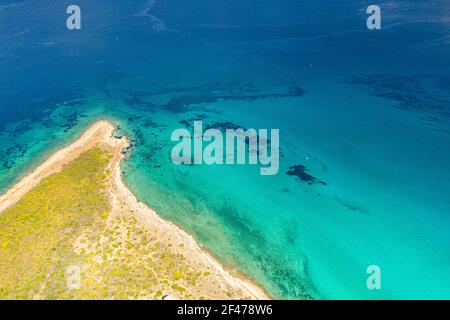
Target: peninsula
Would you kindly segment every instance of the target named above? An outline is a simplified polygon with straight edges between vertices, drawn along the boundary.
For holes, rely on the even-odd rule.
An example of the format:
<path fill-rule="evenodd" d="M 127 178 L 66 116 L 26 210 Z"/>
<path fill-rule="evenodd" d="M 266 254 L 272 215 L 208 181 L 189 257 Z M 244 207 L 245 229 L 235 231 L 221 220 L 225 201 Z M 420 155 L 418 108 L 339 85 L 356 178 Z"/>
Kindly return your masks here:
<path fill-rule="evenodd" d="M 176 225 L 159 217 L 155 211 L 138 201 L 122 180 L 120 164 L 124 157 L 123 150 L 129 146 L 128 139 L 114 137 L 115 126 L 107 120 L 100 120 L 90 127 L 74 142 L 59 150 L 0 197 L 0 299 L 161 299 L 166 296 L 175 299 L 270 299 L 263 289 L 236 271 L 226 269 L 188 234 Z"/>

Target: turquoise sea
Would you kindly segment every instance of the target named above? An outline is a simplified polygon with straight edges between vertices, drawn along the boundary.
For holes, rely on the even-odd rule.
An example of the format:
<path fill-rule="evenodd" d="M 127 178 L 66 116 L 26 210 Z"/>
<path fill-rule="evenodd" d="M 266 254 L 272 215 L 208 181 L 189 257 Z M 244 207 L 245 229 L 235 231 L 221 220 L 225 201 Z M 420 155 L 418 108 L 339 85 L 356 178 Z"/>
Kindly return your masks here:
<path fill-rule="evenodd" d="M 232 0 L 77 1 L 82 13 L 82 30 L 66 29 L 66 8 L 72 1 L 0 1 L 0 191 L 4 191 L 55 150 L 73 140 L 97 119 L 109 119 L 120 126 L 120 132 L 132 139 L 133 147 L 123 165 L 125 181 L 138 197 L 164 217 L 180 225 L 229 268 L 236 268 L 266 288 L 274 298 L 371 299 L 450 299 L 450 55 L 450 3 L 445 0 L 378 1 L 382 14 L 382 30 L 368 30 L 366 25 L 368 1 Z M 170 159 L 172 130 L 190 127 L 196 119 L 214 128 L 280 128 L 280 172 L 273 176 L 260 176 L 258 166 L 174 165 Z M 381 268 L 381 290 L 368 290 L 366 268 L 372 264 Z"/>

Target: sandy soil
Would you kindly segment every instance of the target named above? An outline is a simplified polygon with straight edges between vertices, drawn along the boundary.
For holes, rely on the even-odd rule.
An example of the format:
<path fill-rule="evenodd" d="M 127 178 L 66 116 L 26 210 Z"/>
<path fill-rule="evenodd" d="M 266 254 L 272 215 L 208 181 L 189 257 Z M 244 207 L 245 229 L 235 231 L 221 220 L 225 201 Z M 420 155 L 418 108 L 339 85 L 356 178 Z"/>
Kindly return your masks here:
<path fill-rule="evenodd" d="M 76 158 L 82 153 L 102 142 L 108 142 L 112 131 L 115 127 L 107 121 L 102 120 L 97 122 L 85 131 L 76 141 L 52 154 L 48 159 L 34 170 L 34 171 L 27 175 L 4 194 L 0 196 L 0 212 L 4 211 L 4 210 L 15 203 L 25 194 L 38 184 L 45 178 L 59 171 L 67 164 Z"/>

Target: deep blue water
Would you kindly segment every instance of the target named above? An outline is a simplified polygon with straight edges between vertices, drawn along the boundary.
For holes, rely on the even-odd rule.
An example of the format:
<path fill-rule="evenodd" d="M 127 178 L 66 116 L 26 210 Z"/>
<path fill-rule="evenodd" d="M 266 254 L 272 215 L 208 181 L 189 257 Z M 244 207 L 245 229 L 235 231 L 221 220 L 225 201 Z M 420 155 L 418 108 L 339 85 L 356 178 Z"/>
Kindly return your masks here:
<path fill-rule="evenodd" d="M 450 233 L 450 5 L 448 1 L 379 1 L 382 12 L 382 30 L 368 31 L 366 25 L 368 1 L 304 1 L 283 0 L 235 1 L 202 0 L 108 1 L 76 1 L 82 11 L 82 30 L 66 30 L 66 8 L 72 1 L 0 1 L 0 190 L 4 190 L 58 147 L 70 141 L 95 120 L 105 118 L 115 121 L 135 144 L 124 166 L 126 182 L 139 197 L 164 217 L 181 225 L 230 268 L 237 268 L 257 281 L 276 298 L 450 298 Z M 278 176 L 260 176 L 256 166 L 176 166 L 170 161 L 171 131 L 194 121 L 201 118 L 206 125 L 280 129 L 281 162 Z M 366 267 L 374 264 L 381 267 L 382 290 L 366 289 Z M 314 179 L 307 182 L 287 173 L 294 168 L 301 168 Z"/>

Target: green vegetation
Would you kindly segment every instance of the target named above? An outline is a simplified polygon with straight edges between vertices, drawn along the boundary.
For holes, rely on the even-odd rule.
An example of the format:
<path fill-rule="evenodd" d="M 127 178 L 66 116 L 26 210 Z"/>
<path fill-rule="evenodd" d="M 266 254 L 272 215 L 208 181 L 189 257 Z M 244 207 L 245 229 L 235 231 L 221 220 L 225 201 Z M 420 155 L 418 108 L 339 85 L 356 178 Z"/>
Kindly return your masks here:
<path fill-rule="evenodd" d="M 166 294 L 182 299 L 224 298 L 234 296 L 227 286 L 210 276 L 210 267 L 193 263 L 179 250 L 183 245 L 171 240 L 165 239 L 139 222 L 131 209 L 123 202 L 113 208 L 110 204 L 111 178 L 108 168 L 113 156 L 110 149 L 96 147 L 86 152 L 66 166 L 61 172 L 51 175 L 29 192 L 17 203 L 0 214 L 0 299 L 159 299 Z"/>
<path fill-rule="evenodd" d="M 105 193 L 105 183 L 108 178 L 105 168 L 111 158 L 111 154 L 99 148 L 94 148 L 82 155 L 61 171 L 45 179 L 36 187 L 28 193 L 16 204 L 3 212 L 0 217 L 0 299 L 29 299 L 42 297 L 45 291 L 45 298 L 58 298 L 66 288 L 65 270 L 73 265 L 81 265 L 85 258 L 74 253 L 72 246 L 73 241 L 80 235 L 83 229 L 94 226 L 102 219 L 102 214 L 110 210 L 108 198 Z"/>

